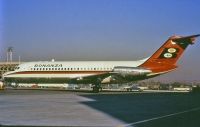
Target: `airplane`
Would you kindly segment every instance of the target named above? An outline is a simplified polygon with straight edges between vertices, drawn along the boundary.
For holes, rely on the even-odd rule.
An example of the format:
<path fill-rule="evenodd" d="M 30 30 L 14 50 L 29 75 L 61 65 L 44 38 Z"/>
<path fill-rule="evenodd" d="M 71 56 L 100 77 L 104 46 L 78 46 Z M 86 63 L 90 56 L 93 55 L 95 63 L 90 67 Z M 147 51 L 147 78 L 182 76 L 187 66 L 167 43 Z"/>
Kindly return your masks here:
<path fill-rule="evenodd" d="M 52 61 L 32 62 L 28 62 L 18 65 L 14 71 L 7 72 L 3 74 L 3 78 L 4 82 L 25 83 L 58 83 L 81 84 L 93 84 L 93 92 L 99 92 L 101 88 L 101 84 L 120 83 L 125 83 L 142 80 L 155 77 L 156 76 L 170 72 L 174 70 L 178 67 L 176 63 L 185 50 L 188 46 L 194 44 L 196 37 L 200 36 L 200 34 L 197 35 L 185 36 L 171 36 L 153 55 L 145 59 L 137 61 L 73 61 L 61 62 Z"/>

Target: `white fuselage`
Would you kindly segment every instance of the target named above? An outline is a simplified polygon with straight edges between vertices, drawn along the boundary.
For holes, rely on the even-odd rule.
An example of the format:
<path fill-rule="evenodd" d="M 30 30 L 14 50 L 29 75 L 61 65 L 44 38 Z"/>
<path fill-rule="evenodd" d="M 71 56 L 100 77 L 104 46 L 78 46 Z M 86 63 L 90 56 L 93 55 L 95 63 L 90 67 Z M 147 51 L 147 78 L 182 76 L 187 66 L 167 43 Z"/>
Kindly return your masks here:
<path fill-rule="evenodd" d="M 145 61 L 141 60 L 139 61 L 78 61 L 58 62 L 51 62 L 47 61 L 39 62 L 30 62 L 24 63 L 20 65 L 13 71 L 5 73 L 4 76 L 5 77 L 9 78 L 10 77 L 35 78 L 77 78 L 86 77 L 88 76 L 100 74 L 106 72 L 111 72 L 115 66 L 121 66 L 136 67 L 140 65 Z"/>

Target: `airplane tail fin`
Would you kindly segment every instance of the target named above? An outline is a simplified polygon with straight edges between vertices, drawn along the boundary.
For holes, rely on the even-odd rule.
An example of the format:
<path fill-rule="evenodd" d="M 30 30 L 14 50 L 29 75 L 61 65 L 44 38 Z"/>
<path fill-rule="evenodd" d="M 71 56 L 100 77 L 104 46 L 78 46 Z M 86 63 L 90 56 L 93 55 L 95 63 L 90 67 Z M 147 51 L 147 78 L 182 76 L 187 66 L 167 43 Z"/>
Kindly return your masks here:
<path fill-rule="evenodd" d="M 200 36 L 200 34 L 196 35 L 188 36 L 185 37 L 179 36 L 173 36 L 168 39 L 153 55 L 142 64 L 139 66 L 142 67 L 147 68 L 152 70 L 152 71 L 156 73 L 160 72 L 164 72 L 172 70 L 176 68 L 177 68 L 176 62 L 177 62 L 180 57 L 183 53 L 186 48 L 190 45 L 194 44 L 196 37 Z"/>

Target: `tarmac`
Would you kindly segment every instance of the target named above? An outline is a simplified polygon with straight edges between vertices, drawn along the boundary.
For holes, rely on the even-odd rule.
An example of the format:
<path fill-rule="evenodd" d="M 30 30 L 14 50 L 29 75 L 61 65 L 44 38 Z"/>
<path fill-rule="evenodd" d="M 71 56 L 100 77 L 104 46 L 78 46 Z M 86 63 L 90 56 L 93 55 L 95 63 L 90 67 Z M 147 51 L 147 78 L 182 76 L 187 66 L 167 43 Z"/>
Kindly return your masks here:
<path fill-rule="evenodd" d="M 3 91 L 0 91 L 0 125 L 3 126 L 84 126 L 123 127 L 135 126 L 138 127 L 169 127 L 196 127 L 200 126 L 200 94 L 184 93 L 141 93 L 129 92 L 125 94 L 125 92 L 103 92 L 99 94 L 78 92 L 60 91 L 26 90 L 7 90 Z"/>
<path fill-rule="evenodd" d="M 95 101 L 95 100 L 84 97 L 71 93 L 62 92 L 58 91 L 34 91 L 28 90 L 30 91 L 19 90 L 15 91 L 11 90 L 12 91 L 6 91 L 0 95 L 0 123 L 1 125 L 32 126 L 32 125 L 37 126 L 114 126 L 123 125 L 124 123 L 116 119 L 115 119 L 108 115 L 81 103 L 82 102 Z"/>

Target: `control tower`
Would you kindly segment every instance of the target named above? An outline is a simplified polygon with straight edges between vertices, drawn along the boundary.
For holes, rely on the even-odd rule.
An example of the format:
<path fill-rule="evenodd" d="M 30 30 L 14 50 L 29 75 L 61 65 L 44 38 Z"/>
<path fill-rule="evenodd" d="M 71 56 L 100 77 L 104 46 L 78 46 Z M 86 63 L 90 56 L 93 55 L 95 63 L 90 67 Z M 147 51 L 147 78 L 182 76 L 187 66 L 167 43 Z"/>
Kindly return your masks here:
<path fill-rule="evenodd" d="M 9 47 L 7 48 L 6 57 L 6 62 L 0 62 L 0 80 L 2 77 L 3 73 L 7 72 L 8 71 L 13 71 L 15 68 L 20 62 L 21 61 L 17 62 L 13 62 L 13 47 Z"/>

